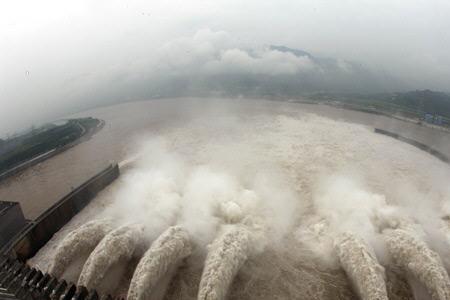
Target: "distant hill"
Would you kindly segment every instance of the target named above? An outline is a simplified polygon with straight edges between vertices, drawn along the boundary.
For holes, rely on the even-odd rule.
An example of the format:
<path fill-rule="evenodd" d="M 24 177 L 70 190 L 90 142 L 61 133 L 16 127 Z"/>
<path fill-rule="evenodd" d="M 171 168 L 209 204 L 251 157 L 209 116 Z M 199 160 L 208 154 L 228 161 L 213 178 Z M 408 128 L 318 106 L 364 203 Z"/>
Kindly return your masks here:
<path fill-rule="evenodd" d="M 306 56 L 307 57 L 314 60 L 316 59 L 309 53 L 305 51 L 298 49 L 289 48 L 285 46 L 281 46 L 271 45 L 269 46 L 270 50 L 275 50 L 286 53 L 291 53 L 298 57 Z"/>
<path fill-rule="evenodd" d="M 340 58 L 324 57 L 302 49 L 291 48 L 285 45 L 269 45 L 263 49 L 240 49 L 235 53 L 231 51 L 227 57 L 218 56 L 207 61 L 205 65 L 198 70 L 193 65 L 188 77 L 178 72 L 169 76 L 161 76 L 149 81 L 145 80 L 139 83 L 131 83 L 125 88 L 119 89 L 120 85 L 111 85 L 107 93 L 100 98 L 109 99 L 115 99 L 119 102 L 123 99 L 138 100 L 160 97 L 206 96 L 223 97 L 243 97 L 256 98 L 263 97 L 275 99 L 295 99 L 302 95 L 320 92 L 333 93 L 358 93 L 362 94 L 389 93 L 411 89 L 397 78 L 379 70 L 375 70 L 358 62 Z M 283 53 L 289 53 L 297 57 L 305 58 L 305 60 L 299 60 L 298 65 L 287 69 L 284 63 L 289 64 L 290 60 L 282 55 L 264 56 L 271 51 L 277 51 Z M 272 59 L 279 60 L 280 68 L 271 73 L 269 65 L 273 64 Z M 234 58 L 234 54 L 245 52 L 243 60 Z"/>
<path fill-rule="evenodd" d="M 352 109 L 360 110 L 373 113 L 383 113 L 389 115 L 400 115 L 429 123 L 450 127 L 450 95 L 446 93 L 428 90 L 417 90 L 405 92 L 365 94 L 359 93 L 328 93 L 326 92 L 314 93 L 308 96 L 311 99 L 319 102 L 342 106 Z"/>
<path fill-rule="evenodd" d="M 270 45 L 268 48 L 273 51 L 279 51 L 285 53 L 290 53 L 298 57 L 304 57 L 309 59 L 313 63 L 314 68 L 308 71 L 290 75 L 270 76 L 250 74 L 238 77 L 234 74 L 228 77 L 226 75 L 215 78 L 213 84 L 217 86 L 217 90 L 230 91 L 234 92 L 238 94 L 254 96 L 264 95 L 286 97 L 294 97 L 302 93 L 315 92 L 321 91 L 335 93 L 363 93 L 392 92 L 405 89 L 401 82 L 387 74 L 374 71 L 357 62 L 341 59 L 326 57 L 321 57 L 301 49 L 292 48 L 282 45 Z"/>
<path fill-rule="evenodd" d="M 438 92 L 429 90 L 419 90 L 403 93 L 396 93 L 394 97 L 392 98 L 392 102 L 398 105 L 407 107 L 421 112 L 444 116 L 450 119 L 450 95 L 442 92 Z"/>

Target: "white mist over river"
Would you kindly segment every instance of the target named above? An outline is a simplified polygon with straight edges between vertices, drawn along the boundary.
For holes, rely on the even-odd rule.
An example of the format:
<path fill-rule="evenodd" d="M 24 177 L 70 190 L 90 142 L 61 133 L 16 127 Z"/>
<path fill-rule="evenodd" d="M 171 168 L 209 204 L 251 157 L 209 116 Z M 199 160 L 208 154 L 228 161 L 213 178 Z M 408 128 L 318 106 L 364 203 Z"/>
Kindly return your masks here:
<path fill-rule="evenodd" d="M 68 186 L 83 181 L 113 160 L 130 162 L 117 180 L 103 191 L 79 214 L 53 237 L 30 262 L 47 272 L 65 236 L 88 221 L 111 219 L 115 231 L 101 232 L 105 251 L 115 251 L 108 243 L 120 243 L 121 236 L 112 234 L 124 226 L 143 226 L 143 232 L 132 236 L 134 245 L 117 258 L 118 287 L 99 283 L 97 288 L 104 292 L 125 295 L 135 267 L 150 245 L 149 254 L 171 248 L 170 256 L 179 263 L 168 267 L 159 285 L 165 291 L 155 291 L 159 298 L 171 299 L 203 299 L 212 294 L 228 294 L 230 299 L 352 299 L 356 293 L 382 298 L 399 299 L 429 292 L 445 296 L 448 280 L 441 271 L 450 268 L 450 233 L 446 219 L 450 211 L 450 166 L 415 147 L 373 132 L 372 125 L 403 134 L 450 154 L 446 133 L 383 117 L 315 105 L 246 100 L 221 100 L 173 99 L 124 104 L 83 113 L 106 120 L 105 128 L 88 141 L 25 172 L 17 179 L 0 184 L 0 194 L 22 199 L 25 192 L 18 189 L 19 184 L 36 193 L 33 205 L 24 203 L 26 213 L 32 217 L 39 214 L 39 198 L 49 202 L 65 192 Z M 105 268 L 95 269 L 96 259 L 90 255 L 88 267 L 81 261 L 62 277 L 76 282 L 81 271 L 83 280 Z M 407 238 L 423 248 L 419 253 L 409 251 L 407 245 L 399 250 L 391 245 L 397 237 L 400 243 Z M 409 271 L 404 253 L 413 253 L 416 263 L 427 263 Z M 161 264 L 147 258 L 147 266 L 140 265 L 139 269 L 156 275 L 152 268 Z M 437 271 L 422 278 L 413 272 L 423 270 L 429 265 Z M 184 232 L 175 239 L 170 232 Z M 142 286 L 139 280 L 133 278 L 134 286 Z M 366 268 L 359 269 L 354 266 L 355 261 Z M 42 188 L 53 183 L 56 189 Z M 415 291 L 410 290 L 406 281 L 410 282 Z"/>

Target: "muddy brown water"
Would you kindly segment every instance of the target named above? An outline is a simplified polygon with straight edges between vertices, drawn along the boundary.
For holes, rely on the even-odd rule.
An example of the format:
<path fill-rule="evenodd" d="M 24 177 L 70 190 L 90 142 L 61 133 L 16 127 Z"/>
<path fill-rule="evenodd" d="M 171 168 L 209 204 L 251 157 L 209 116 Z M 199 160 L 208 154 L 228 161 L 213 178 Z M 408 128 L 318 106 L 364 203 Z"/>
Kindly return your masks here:
<path fill-rule="evenodd" d="M 105 127 L 90 139 L 66 151 L 30 168 L 15 176 L 0 182 L 0 200 L 20 202 L 26 218 L 35 219 L 56 201 L 112 162 L 118 162 L 124 159 L 127 153 L 133 146 L 133 142 L 137 136 L 158 134 L 170 127 L 178 127 L 195 118 L 199 115 L 209 114 L 213 121 L 215 116 L 224 112 L 232 113 L 237 116 L 262 115 L 286 115 L 302 113 L 312 113 L 330 118 L 388 130 L 418 141 L 428 145 L 450 156 L 450 135 L 446 132 L 383 116 L 335 108 L 330 106 L 261 100 L 227 99 L 205 99 L 180 98 L 176 99 L 162 99 L 120 104 L 89 110 L 69 117 L 89 116 L 105 120 Z"/>

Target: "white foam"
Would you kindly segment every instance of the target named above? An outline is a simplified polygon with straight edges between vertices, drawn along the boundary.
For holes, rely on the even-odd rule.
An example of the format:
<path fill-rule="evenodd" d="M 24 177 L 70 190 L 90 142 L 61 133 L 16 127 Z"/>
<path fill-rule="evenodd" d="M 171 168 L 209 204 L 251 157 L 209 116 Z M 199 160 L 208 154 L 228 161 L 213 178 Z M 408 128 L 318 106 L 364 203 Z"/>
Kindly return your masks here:
<path fill-rule="evenodd" d="M 156 289 L 161 290 L 165 289 L 161 285 L 157 286 L 161 279 L 171 272 L 179 264 L 181 260 L 190 255 L 192 248 L 189 235 L 184 229 L 178 226 L 174 226 L 169 228 L 159 237 L 152 244 L 141 259 L 135 271 L 132 279 L 130 285 L 127 298 L 129 300 L 143 300 L 150 299 L 155 300 Z M 163 296 L 163 292 L 158 295 Z"/>
<path fill-rule="evenodd" d="M 89 254 L 113 227 L 111 220 L 97 220 L 86 223 L 68 234 L 58 246 L 56 251 L 52 258 L 52 261 L 49 269 L 49 273 L 57 277 L 60 277 L 73 261 L 77 259 L 82 253 Z"/>
<path fill-rule="evenodd" d="M 250 234 L 247 229 L 241 226 L 234 226 L 231 228 L 227 228 L 223 234 L 213 242 L 209 249 L 201 279 L 198 297 L 199 300 L 220 300 L 225 299 L 229 288 L 235 276 L 248 257 L 250 250 Z"/>
<path fill-rule="evenodd" d="M 83 268 L 78 281 L 78 285 L 84 286 L 89 289 L 98 288 L 104 278 L 113 266 L 118 263 L 130 260 L 136 248 L 137 244 L 143 235 L 143 227 L 140 225 L 132 224 L 122 226 L 112 231 L 105 236 L 90 255 Z"/>
<path fill-rule="evenodd" d="M 406 272 L 416 278 L 423 283 L 434 300 L 446 300 L 450 299 L 450 281 L 447 273 L 438 254 L 431 250 L 426 243 L 421 240 L 412 233 L 406 230 L 400 229 L 395 229 L 391 230 L 385 230 L 384 234 L 387 248 L 395 263 Z"/>
<path fill-rule="evenodd" d="M 357 291 L 362 300 L 388 300 L 387 292 L 386 288 L 384 268 L 379 264 L 372 249 L 361 238 L 349 233 L 345 233 L 337 238 L 335 246 L 341 265 L 344 270 Z"/>

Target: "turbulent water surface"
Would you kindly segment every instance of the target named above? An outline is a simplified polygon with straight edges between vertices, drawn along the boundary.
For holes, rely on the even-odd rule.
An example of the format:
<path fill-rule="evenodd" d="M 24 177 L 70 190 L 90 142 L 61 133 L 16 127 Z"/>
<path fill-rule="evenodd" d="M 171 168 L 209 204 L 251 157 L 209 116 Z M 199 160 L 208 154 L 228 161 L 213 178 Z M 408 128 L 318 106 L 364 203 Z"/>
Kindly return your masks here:
<path fill-rule="evenodd" d="M 127 161 L 120 178 L 98 195 L 94 201 L 54 236 L 30 262 L 45 270 L 52 266 L 54 255 L 80 225 L 93 220 L 112 220 L 116 229 L 131 222 L 144 228 L 132 255 L 128 251 L 115 286 L 101 286 L 107 292 L 126 295 L 130 282 L 140 282 L 135 276 L 152 278 L 164 291 L 151 291 L 152 299 L 274 299 L 352 299 L 358 296 L 367 299 L 409 299 L 413 293 L 424 298 L 447 299 L 449 286 L 447 257 L 450 249 L 447 219 L 450 212 L 448 179 L 450 175 L 448 165 L 412 146 L 373 132 L 373 126 L 391 130 L 426 143 L 450 154 L 445 133 L 383 117 L 312 105 L 250 100 L 214 100 L 176 99 L 127 104 L 99 109 L 89 113 L 106 120 L 106 127 L 90 140 L 26 172 L 15 181 L 3 182 L 0 192 L 15 197 L 25 192 L 16 190 L 18 184 L 30 184 L 28 192 L 38 190 L 35 200 L 55 198 L 68 187 L 58 165 L 69 159 L 74 168 L 66 173 L 74 182 L 95 171 L 110 160 Z M 175 266 L 146 257 L 145 253 L 153 253 L 162 259 L 172 255 L 160 253 L 163 249 L 183 259 Z M 184 242 L 172 241 L 168 229 L 175 225 L 182 229 Z M 106 249 L 107 234 L 86 261 L 91 261 Z M 29 217 L 39 213 L 39 207 L 24 202 Z M 55 180 L 55 191 L 40 191 L 51 179 Z M 421 246 L 412 251 L 405 246 L 409 239 Z M 193 250 L 179 255 L 186 242 Z M 145 282 L 133 286 L 149 286 Z"/>

